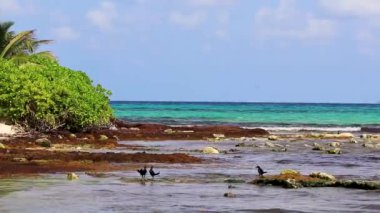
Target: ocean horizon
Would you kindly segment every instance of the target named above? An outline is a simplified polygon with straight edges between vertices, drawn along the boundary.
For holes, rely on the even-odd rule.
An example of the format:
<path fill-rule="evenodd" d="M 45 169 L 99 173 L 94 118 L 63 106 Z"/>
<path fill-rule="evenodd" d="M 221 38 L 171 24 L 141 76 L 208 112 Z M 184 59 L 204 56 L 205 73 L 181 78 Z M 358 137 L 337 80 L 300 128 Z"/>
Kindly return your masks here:
<path fill-rule="evenodd" d="M 287 130 L 291 131 L 296 130 L 335 131 L 360 131 L 363 126 L 380 126 L 380 104 L 356 103 L 284 103 L 262 102 L 187 102 L 165 101 L 111 101 L 111 104 L 117 118 L 123 119 L 133 122 L 150 122 L 171 125 L 194 125 L 217 124 L 237 125 L 248 128 L 253 128 L 260 127 L 271 130 Z"/>

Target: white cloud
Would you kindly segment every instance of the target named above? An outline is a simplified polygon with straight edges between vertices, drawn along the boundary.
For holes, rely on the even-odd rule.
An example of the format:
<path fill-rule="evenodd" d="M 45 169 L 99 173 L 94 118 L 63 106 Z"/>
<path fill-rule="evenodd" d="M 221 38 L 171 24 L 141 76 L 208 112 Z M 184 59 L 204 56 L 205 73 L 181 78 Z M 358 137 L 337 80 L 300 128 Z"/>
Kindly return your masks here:
<path fill-rule="evenodd" d="M 206 20 L 207 16 L 207 14 L 203 12 L 199 12 L 187 13 L 187 14 L 180 12 L 176 11 L 178 12 L 172 12 L 169 17 L 170 22 L 174 24 L 188 29 L 192 29 L 200 25 Z"/>
<path fill-rule="evenodd" d="M 57 38 L 57 40 L 75 40 L 79 38 L 80 36 L 80 34 L 72 28 L 68 26 L 64 26 L 62 27 L 54 28 L 52 32 L 55 38 Z"/>
<path fill-rule="evenodd" d="M 378 31 L 373 30 L 369 29 L 361 29 L 356 32 L 355 38 L 354 38 L 357 42 L 358 49 L 361 53 L 369 55 L 374 55 L 372 54 L 378 53 L 378 51 L 380 47 L 380 32 Z"/>
<path fill-rule="evenodd" d="M 31 0 L 23 0 L 21 5 L 20 0 L 0 0 L 0 15 L 11 16 L 17 15 L 17 16 L 21 15 L 23 16 L 38 15 L 40 12 L 38 8 L 36 6 L 35 2 Z"/>
<path fill-rule="evenodd" d="M 367 54 L 372 54 L 379 51 L 380 43 L 380 0 L 333 0 L 335 1 L 327 0 L 320 0 L 320 3 L 324 9 L 326 9 L 330 14 L 334 15 L 337 20 L 349 27 L 352 31 L 346 36 L 351 36 L 350 39 L 353 39 L 356 43 L 360 52 Z"/>
<path fill-rule="evenodd" d="M 226 29 L 219 29 L 215 31 L 215 34 L 216 38 L 220 39 L 221 40 L 226 40 L 228 37 L 228 33 Z"/>
<path fill-rule="evenodd" d="M 236 3 L 239 0 L 188 0 L 188 2 L 190 5 L 204 7 L 224 6 L 230 6 Z"/>
<path fill-rule="evenodd" d="M 0 0 L 0 10 L 1 12 L 14 13 L 18 13 L 22 11 L 22 9 L 20 5 L 17 0 Z"/>
<path fill-rule="evenodd" d="M 354 16 L 365 17 L 376 16 L 380 16 L 380 1 L 378 0 L 321 0 L 321 5 L 328 10 L 334 13 L 339 15 Z"/>
<path fill-rule="evenodd" d="M 98 27 L 100 30 L 107 31 L 112 30 L 114 21 L 117 17 L 117 13 L 116 6 L 111 2 L 105 1 L 107 2 L 102 2 L 99 9 L 94 9 L 87 12 L 86 16 L 89 21 L 94 25 Z"/>
<path fill-rule="evenodd" d="M 336 25 L 334 21 L 326 19 L 317 18 L 313 15 L 309 13 L 296 10 L 295 0 L 281 0 L 279 4 L 276 8 L 263 8 L 259 9 L 255 17 L 254 29 L 254 33 L 257 38 L 263 39 L 278 38 L 308 40 L 328 40 L 336 36 Z"/>

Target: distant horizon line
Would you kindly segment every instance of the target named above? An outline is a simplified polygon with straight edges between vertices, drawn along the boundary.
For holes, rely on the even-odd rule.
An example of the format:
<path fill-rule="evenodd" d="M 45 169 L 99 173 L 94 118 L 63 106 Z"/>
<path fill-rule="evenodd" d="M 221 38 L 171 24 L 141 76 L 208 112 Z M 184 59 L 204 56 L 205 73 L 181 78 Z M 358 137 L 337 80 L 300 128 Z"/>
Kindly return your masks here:
<path fill-rule="evenodd" d="M 141 100 L 132 101 L 130 100 L 110 100 L 111 103 L 121 102 L 140 103 L 215 103 L 219 104 L 228 103 L 233 103 L 237 104 L 241 103 L 256 104 L 349 104 L 356 105 L 354 104 L 360 105 L 364 105 L 368 104 L 375 105 L 379 105 L 380 101 L 378 102 L 327 102 L 283 102 L 263 101 L 259 101 L 255 102 L 251 101 L 166 101 L 168 100 L 163 101 L 151 100 L 153 101 Z"/>

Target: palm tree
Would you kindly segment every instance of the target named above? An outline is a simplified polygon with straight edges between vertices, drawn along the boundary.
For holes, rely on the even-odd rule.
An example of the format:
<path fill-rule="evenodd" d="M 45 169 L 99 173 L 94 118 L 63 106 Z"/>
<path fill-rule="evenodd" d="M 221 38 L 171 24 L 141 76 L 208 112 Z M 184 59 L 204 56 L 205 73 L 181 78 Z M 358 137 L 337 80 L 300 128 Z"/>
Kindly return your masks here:
<path fill-rule="evenodd" d="M 35 30 L 29 30 L 16 33 L 14 31 L 10 31 L 10 28 L 15 24 L 12 22 L 2 22 L 0 25 L 0 58 L 6 59 L 10 59 L 20 63 L 27 61 L 28 56 L 33 55 L 40 55 L 48 58 L 55 59 L 55 56 L 49 51 L 36 52 L 36 51 L 40 45 L 47 44 L 51 43 L 51 40 L 37 40 L 35 34 Z"/>

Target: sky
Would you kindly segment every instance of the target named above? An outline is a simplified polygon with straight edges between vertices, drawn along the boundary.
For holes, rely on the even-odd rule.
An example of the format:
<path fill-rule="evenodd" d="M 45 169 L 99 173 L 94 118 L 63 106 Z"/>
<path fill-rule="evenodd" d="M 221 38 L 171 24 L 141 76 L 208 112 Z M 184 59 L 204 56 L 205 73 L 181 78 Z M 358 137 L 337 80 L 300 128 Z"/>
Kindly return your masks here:
<path fill-rule="evenodd" d="M 380 0 L 374 0 L 174 0 L 82 0 L 78 1 L 56 0 L 0 0 L 0 21 L 15 21 L 13 30 L 18 31 L 36 28 L 38 38 L 55 40 L 52 44 L 43 48 L 54 52 L 62 65 L 85 72 L 94 80 L 94 84 L 100 84 L 113 92 L 111 100 L 150 101 L 228 101 L 251 102 L 311 102 L 376 103 L 380 102 Z"/>

